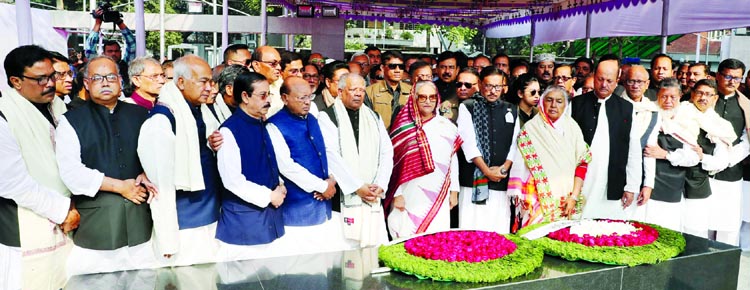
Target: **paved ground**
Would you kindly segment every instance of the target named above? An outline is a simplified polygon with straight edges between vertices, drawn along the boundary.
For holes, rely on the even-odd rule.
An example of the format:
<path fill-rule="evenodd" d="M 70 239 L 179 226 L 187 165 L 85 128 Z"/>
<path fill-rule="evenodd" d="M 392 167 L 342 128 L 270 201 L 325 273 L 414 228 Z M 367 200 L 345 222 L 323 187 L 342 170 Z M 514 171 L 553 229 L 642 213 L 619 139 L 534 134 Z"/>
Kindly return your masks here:
<path fill-rule="evenodd" d="M 744 251 L 742 255 L 738 280 L 738 290 L 750 290 L 750 251 Z"/>

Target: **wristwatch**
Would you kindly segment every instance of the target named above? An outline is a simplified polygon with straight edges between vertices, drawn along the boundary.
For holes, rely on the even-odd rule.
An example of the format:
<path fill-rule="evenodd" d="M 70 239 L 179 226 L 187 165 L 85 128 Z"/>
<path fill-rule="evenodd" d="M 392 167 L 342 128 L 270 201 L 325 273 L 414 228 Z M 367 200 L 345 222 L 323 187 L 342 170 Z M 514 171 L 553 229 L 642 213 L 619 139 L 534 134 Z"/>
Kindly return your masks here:
<path fill-rule="evenodd" d="M 507 169 L 503 166 L 501 166 L 500 171 L 501 175 L 507 175 L 508 173 Z"/>

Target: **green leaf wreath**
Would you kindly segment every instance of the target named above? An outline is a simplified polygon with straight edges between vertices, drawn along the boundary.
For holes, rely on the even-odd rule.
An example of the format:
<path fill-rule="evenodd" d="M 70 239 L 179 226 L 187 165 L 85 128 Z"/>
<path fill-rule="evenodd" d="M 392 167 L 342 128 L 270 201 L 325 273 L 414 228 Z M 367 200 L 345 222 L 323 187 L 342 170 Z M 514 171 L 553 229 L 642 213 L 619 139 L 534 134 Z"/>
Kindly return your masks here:
<path fill-rule="evenodd" d="M 448 281 L 482 283 L 501 281 L 528 274 L 541 266 L 544 254 L 541 249 L 534 246 L 527 239 L 511 235 L 502 235 L 513 242 L 518 246 L 514 252 L 501 258 L 477 263 L 461 262 L 451 262 L 427 259 L 409 254 L 404 247 L 404 243 L 379 247 L 379 257 L 387 267 L 397 271 L 416 276 L 421 279 L 432 279 L 438 281 Z"/>
<path fill-rule="evenodd" d="M 684 238 L 681 233 L 652 224 L 641 223 L 652 227 L 659 232 L 659 236 L 656 241 L 648 245 L 627 247 L 607 246 L 588 246 L 572 242 L 564 242 L 544 237 L 531 241 L 536 247 L 543 249 L 545 254 L 556 256 L 572 261 L 582 260 L 591 262 L 595 262 L 613 265 L 621 265 L 634 266 L 644 264 L 656 264 L 676 256 L 682 252 L 685 248 L 686 243 Z M 520 236 L 546 224 L 546 223 L 535 224 L 522 229 L 516 234 Z"/>

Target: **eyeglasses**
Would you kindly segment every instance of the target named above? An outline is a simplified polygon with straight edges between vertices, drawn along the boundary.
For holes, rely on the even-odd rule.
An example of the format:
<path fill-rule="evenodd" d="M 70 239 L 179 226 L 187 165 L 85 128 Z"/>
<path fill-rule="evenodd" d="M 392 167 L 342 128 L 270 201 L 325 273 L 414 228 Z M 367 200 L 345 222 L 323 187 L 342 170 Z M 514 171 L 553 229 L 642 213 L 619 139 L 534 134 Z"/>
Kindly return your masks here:
<path fill-rule="evenodd" d="M 556 81 L 560 80 L 564 82 L 568 82 L 566 81 L 570 80 L 574 78 L 571 76 L 557 76 L 552 78 L 554 79 L 552 80 Z"/>
<path fill-rule="evenodd" d="M 456 88 L 466 87 L 464 88 L 468 89 L 476 85 L 476 83 L 462 82 L 456 82 Z"/>
<path fill-rule="evenodd" d="M 266 64 L 272 67 L 280 67 L 280 61 L 278 60 L 275 60 L 271 61 L 259 61 Z"/>
<path fill-rule="evenodd" d="M 37 81 L 38 84 L 41 85 L 46 85 L 50 80 L 54 83 L 57 79 L 56 73 L 53 73 L 53 74 L 46 76 L 36 77 L 31 77 L 23 75 L 21 77 L 32 80 Z"/>
<path fill-rule="evenodd" d="M 95 83 L 104 83 L 102 82 L 106 79 L 107 82 L 115 82 L 119 80 L 119 76 L 116 74 L 110 74 L 103 76 L 99 75 L 95 75 L 87 79 Z"/>
<path fill-rule="evenodd" d="M 353 62 L 355 63 L 359 65 L 359 66 L 363 68 L 369 66 L 369 63 L 365 62 Z"/>
<path fill-rule="evenodd" d="M 425 102 L 428 100 L 431 102 L 436 102 L 437 100 L 437 94 L 426 95 L 418 94 L 417 97 L 418 102 Z"/>
<path fill-rule="evenodd" d="M 151 75 L 134 75 L 136 76 L 140 76 L 145 77 L 153 81 L 160 80 L 158 79 L 162 79 L 166 80 L 167 78 L 165 74 L 155 74 Z"/>
<path fill-rule="evenodd" d="M 311 95 L 305 95 L 296 97 L 295 99 L 302 102 L 309 101 L 313 98 L 313 94 L 309 94 Z M 291 95 L 287 94 L 285 94 L 289 97 Z"/>
<path fill-rule="evenodd" d="M 55 72 L 55 79 L 57 80 L 61 80 L 65 78 L 66 76 L 73 77 L 74 74 L 72 70 L 69 70 L 65 72 Z"/>
<path fill-rule="evenodd" d="M 323 59 L 313 59 L 309 61 L 312 63 L 319 63 L 321 64 L 325 62 L 325 60 Z"/>
<path fill-rule="evenodd" d="M 305 79 L 319 79 L 319 75 L 315 74 L 304 74 L 301 76 Z"/>
<path fill-rule="evenodd" d="M 387 67 L 392 70 L 396 70 L 394 69 L 399 68 L 401 70 L 405 70 L 406 67 L 405 64 L 401 63 L 401 64 L 390 63 L 392 64 L 387 64 Z"/>
<path fill-rule="evenodd" d="M 723 77 L 724 80 L 728 82 L 731 81 L 738 82 L 738 83 L 742 81 L 742 77 L 734 77 L 730 75 L 725 75 L 722 73 L 720 73 Z"/>
<path fill-rule="evenodd" d="M 540 93 L 540 91 L 538 90 L 534 90 L 527 92 L 532 96 L 541 94 Z"/>
<path fill-rule="evenodd" d="M 266 92 L 258 93 L 253 93 L 252 96 L 257 96 L 262 100 L 266 100 L 268 98 L 269 94 L 267 91 Z"/>
<path fill-rule="evenodd" d="M 485 84 L 483 88 L 489 91 L 495 90 L 499 91 L 502 90 L 503 87 L 508 86 L 504 84 L 502 85 L 497 85 Z"/>
<path fill-rule="evenodd" d="M 647 82 L 644 80 L 637 80 L 629 79 L 631 80 L 626 80 L 625 83 L 630 86 L 636 85 L 640 86 L 645 84 Z"/>
<path fill-rule="evenodd" d="M 709 98 L 714 96 L 716 94 L 712 92 L 695 91 L 696 96 L 701 97 L 709 97 Z"/>
<path fill-rule="evenodd" d="M 365 89 L 363 88 L 351 88 L 347 89 L 347 91 L 352 94 L 355 93 L 359 92 L 360 93 L 365 93 Z"/>

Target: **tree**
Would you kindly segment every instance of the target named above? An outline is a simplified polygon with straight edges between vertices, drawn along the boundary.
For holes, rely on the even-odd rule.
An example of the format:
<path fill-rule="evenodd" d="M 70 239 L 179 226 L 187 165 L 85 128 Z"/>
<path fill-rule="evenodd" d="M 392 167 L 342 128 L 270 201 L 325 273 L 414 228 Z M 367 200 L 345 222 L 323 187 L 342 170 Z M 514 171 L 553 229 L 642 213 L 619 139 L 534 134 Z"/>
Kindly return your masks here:
<path fill-rule="evenodd" d="M 360 51 L 365 49 L 367 47 L 357 39 L 346 39 L 345 42 L 345 50 L 355 50 Z"/>
<path fill-rule="evenodd" d="M 414 38 L 413 34 L 407 31 L 405 31 L 400 34 L 400 38 L 404 40 L 412 40 Z"/>
<path fill-rule="evenodd" d="M 477 34 L 477 30 L 472 28 L 453 26 L 434 26 L 421 24 L 423 25 L 416 25 L 414 30 L 427 33 L 427 46 L 430 47 L 430 34 L 434 29 L 440 40 L 442 50 L 451 50 L 454 44 L 461 44 L 472 39 Z"/>

